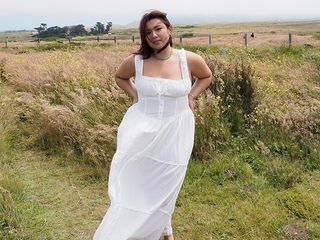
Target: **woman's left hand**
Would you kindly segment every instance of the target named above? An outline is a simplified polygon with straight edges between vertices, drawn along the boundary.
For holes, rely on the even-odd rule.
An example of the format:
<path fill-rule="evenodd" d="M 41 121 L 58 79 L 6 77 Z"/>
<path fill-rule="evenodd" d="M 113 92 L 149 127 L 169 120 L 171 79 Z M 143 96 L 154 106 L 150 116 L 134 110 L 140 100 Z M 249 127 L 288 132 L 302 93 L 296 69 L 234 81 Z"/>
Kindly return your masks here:
<path fill-rule="evenodd" d="M 193 96 L 189 95 L 188 96 L 188 100 L 189 106 L 193 113 L 194 113 L 195 109 L 194 110 L 195 104 L 195 100 Z"/>

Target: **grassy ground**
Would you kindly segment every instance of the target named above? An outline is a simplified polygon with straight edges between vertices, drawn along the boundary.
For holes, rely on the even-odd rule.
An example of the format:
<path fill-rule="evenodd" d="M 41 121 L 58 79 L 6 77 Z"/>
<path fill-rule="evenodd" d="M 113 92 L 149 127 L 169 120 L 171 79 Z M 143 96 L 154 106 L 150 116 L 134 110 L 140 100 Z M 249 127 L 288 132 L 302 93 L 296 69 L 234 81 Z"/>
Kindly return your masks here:
<path fill-rule="evenodd" d="M 319 49 L 307 46 L 252 49 L 220 47 L 184 46 L 190 50 L 197 52 L 205 58 L 214 75 L 210 89 L 197 100 L 196 113 L 196 136 L 193 154 L 173 218 L 173 227 L 178 239 L 192 240 L 227 239 L 320 239 L 320 206 L 318 201 L 320 182 L 319 122 L 320 102 L 320 58 Z M 90 239 L 108 207 L 107 188 L 108 167 L 115 148 L 115 131 L 130 101 L 116 86 L 112 75 L 124 56 L 135 49 L 135 45 L 66 46 L 57 44 L 40 48 L 4 49 L 0 55 L 0 239 Z"/>
<path fill-rule="evenodd" d="M 318 197 L 320 193 L 320 172 L 315 172 L 303 174 L 299 183 L 292 189 L 280 192 L 271 186 L 263 176 L 255 176 L 248 165 L 241 163 L 237 156 L 231 156 L 227 154 L 219 154 L 204 164 L 191 160 L 183 188 L 178 199 L 173 221 L 173 225 L 177 239 L 294 239 L 294 232 L 286 232 L 286 226 L 298 226 L 303 228 L 297 234 L 301 239 L 316 239 L 320 238 L 319 208 Z M 6 182 L 7 186 L 14 189 L 13 196 L 18 217 L 18 227 L 13 230 L 2 232 L 1 239 L 91 239 L 93 233 L 105 212 L 108 204 L 106 193 L 106 174 L 99 180 L 95 180 L 92 168 L 78 164 L 60 156 L 49 156 L 29 151 L 24 151 L 1 161 L 1 175 L 6 174 L 8 178 L 2 178 L 1 183 Z M 232 165 L 234 171 L 241 172 L 239 176 L 233 176 L 228 171 L 228 165 Z M 301 238 L 306 234 L 307 238 Z"/>
<path fill-rule="evenodd" d="M 13 160 L 11 160 L 6 172 L 10 180 L 9 185 L 13 184 L 12 181 L 17 182 L 20 186 L 21 192 L 19 198 L 14 198 L 19 220 L 19 226 L 15 231 L 1 232 L 2 239 L 89 239 L 101 218 L 101 214 L 105 209 L 107 205 L 106 198 L 106 185 L 103 180 L 98 184 L 94 184 L 88 180 L 90 177 L 89 170 L 83 167 L 78 167 L 68 162 L 63 163 L 60 158 L 49 158 L 30 151 L 22 154 L 17 154 Z"/>
<path fill-rule="evenodd" d="M 225 162 L 230 161 L 230 156 L 220 155 L 214 157 L 220 162 L 212 161 L 204 164 L 191 161 L 183 188 L 178 200 L 173 220 L 173 224 L 177 239 L 282 239 L 287 238 L 292 239 L 293 234 L 285 233 L 285 225 L 301 226 L 308 235 L 308 239 L 319 239 L 320 222 L 315 222 L 316 217 L 310 217 L 315 209 L 304 209 L 304 201 L 316 204 L 320 191 L 320 173 L 303 174 L 301 182 L 289 191 L 280 193 L 268 185 L 267 181 L 262 177 L 255 177 L 246 181 L 241 180 L 219 179 L 212 175 L 212 169 L 221 167 L 219 174 L 223 174 Z M 90 239 L 102 216 L 105 212 L 107 204 L 106 191 L 106 181 L 95 181 L 88 172 L 93 170 L 66 161 L 57 157 L 48 157 L 31 152 L 16 155 L 16 159 L 10 161 L 10 169 L 7 173 L 12 181 L 18 182 L 21 192 L 15 201 L 20 223 L 15 231 L 2 233 L 3 239 Z M 300 208 L 298 212 L 281 202 L 285 194 L 293 194 L 293 199 Z M 294 199 L 295 195 L 300 198 Z"/>

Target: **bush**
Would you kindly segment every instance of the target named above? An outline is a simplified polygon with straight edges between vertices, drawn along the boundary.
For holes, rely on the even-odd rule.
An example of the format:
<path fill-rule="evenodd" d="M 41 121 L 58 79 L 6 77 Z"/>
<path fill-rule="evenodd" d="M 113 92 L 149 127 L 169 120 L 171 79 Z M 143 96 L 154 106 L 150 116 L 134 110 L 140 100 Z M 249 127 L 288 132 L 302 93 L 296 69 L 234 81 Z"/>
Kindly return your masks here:
<path fill-rule="evenodd" d="M 227 65 L 214 58 L 208 59 L 208 64 L 213 74 L 213 80 L 209 88 L 214 95 L 220 99 L 220 107 L 222 116 L 229 124 L 231 134 L 237 134 L 245 129 L 246 121 L 247 116 L 253 112 L 255 106 L 254 97 L 254 89 L 252 79 L 253 75 L 253 71 L 249 63 L 247 63 L 243 58 L 236 59 L 231 63 Z"/>
<path fill-rule="evenodd" d="M 213 74 L 213 79 L 209 88 L 198 101 L 198 105 L 196 115 L 197 119 L 196 124 L 196 137 L 194 151 L 194 157 L 201 159 L 205 157 L 205 152 L 210 154 L 214 151 L 232 145 L 233 137 L 246 133 L 245 130 L 249 127 L 248 116 L 253 113 L 255 105 L 254 98 L 254 90 L 252 80 L 253 72 L 249 64 L 242 59 L 238 59 L 228 65 L 214 57 L 206 55 L 208 64 Z"/>
<path fill-rule="evenodd" d="M 207 46 L 201 45 L 192 45 L 184 44 L 182 45 L 178 44 L 174 44 L 179 48 L 183 48 L 190 51 L 195 52 L 197 52 L 208 57 L 208 55 L 213 55 L 217 53 L 220 53 L 222 48 L 219 47 L 214 45 Z"/>
<path fill-rule="evenodd" d="M 177 27 L 179 28 L 195 28 L 195 26 L 193 25 L 184 25 L 182 26 Z"/>
<path fill-rule="evenodd" d="M 59 36 L 51 36 L 49 37 L 41 38 L 41 41 L 49 42 L 58 41 L 62 41 L 65 39 Z"/>
<path fill-rule="evenodd" d="M 183 33 L 181 36 L 181 37 L 186 38 L 190 38 L 194 36 L 194 34 L 192 33 Z"/>
<path fill-rule="evenodd" d="M 57 43 L 43 44 L 37 47 L 33 47 L 30 49 L 37 51 L 52 51 L 61 50 L 65 51 L 78 49 L 79 48 L 85 45 L 84 43 L 74 43 L 74 42 L 63 44 L 65 43 L 63 43 L 55 42 Z M 27 50 L 22 50 L 25 51 Z"/>
<path fill-rule="evenodd" d="M 30 146 L 34 146 L 46 151 L 51 151 L 55 149 L 59 149 L 88 159 L 87 163 L 99 166 L 105 166 L 112 153 L 115 149 L 115 128 L 106 125 L 98 124 L 94 124 L 94 126 L 90 126 L 90 116 L 92 113 L 88 112 L 86 116 L 82 116 L 72 110 L 66 106 L 60 105 L 51 105 L 46 102 L 38 103 L 32 102 L 34 103 L 28 106 L 29 110 L 25 113 L 26 119 L 31 119 L 20 124 L 22 131 L 29 137 L 28 141 Z"/>
<path fill-rule="evenodd" d="M 302 193 L 296 190 L 293 190 L 289 191 L 283 192 L 279 194 L 278 198 L 283 205 L 293 214 L 297 217 L 302 219 L 313 220 L 317 220 L 317 222 L 320 218 L 320 205 L 305 194 Z"/>
<path fill-rule="evenodd" d="M 193 154 L 194 158 L 201 160 L 209 156 L 215 151 L 227 147 L 228 139 L 230 139 L 230 133 L 229 129 L 227 125 L 221 117 L 221 111 L 219 107 L 219 98 L 215 98 L 215 97 L 209 90 L 204 95 L 199 98 L 197 102 L 198 103 L 197 108 L 195 113 L 196 117 L 195 144 L 194 142 Z"/>

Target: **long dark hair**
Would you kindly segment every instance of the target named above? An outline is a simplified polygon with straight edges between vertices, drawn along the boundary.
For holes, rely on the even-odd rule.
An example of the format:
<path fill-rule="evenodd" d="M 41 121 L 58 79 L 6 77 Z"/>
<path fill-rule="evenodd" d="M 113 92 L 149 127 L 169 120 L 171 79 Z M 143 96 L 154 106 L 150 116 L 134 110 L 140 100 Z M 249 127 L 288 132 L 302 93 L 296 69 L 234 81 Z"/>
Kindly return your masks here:
<path fill-rule="evenodd" d="M 158 10 L 154 10 L 152 11 L 147 13 L 143 15 L 142 19 L 140 21 L 139 29 L 140 33 L 141 43 L 139 50 L 135 53 L 143 56 L 143 60 L 148 58 L 152 55 L 153 51 L 153 50 L 149 45 L 147 42 L 146 37 L 146 32 L 145 30 L 147 22 L 152 19 L 159 19 L 165 24 L 167 28 L 172 27 L 171 23 L 169 21 L 166 16 L 167 16 L 167 14 Z M 171 35 L 169 36 L 169 40 L 158 52 L 158 53 L 165 49 L 168 45 L 172 46 L 172 39 Z"/>

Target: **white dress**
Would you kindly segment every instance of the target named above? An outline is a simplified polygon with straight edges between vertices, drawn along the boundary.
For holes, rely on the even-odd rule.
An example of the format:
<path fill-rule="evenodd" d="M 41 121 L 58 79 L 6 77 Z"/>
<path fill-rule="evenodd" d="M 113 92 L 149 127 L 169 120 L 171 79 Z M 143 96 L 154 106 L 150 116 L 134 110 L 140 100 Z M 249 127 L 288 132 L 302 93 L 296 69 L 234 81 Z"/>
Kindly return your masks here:
<path fill-rule="evenodd" d="M 171 217 L 173 213 L 177 197 L 182 185 L 193 146 L 195 125 L 194 115 L 188 104 L 188 97 L 191 87 L 185 51 L 183 49 L 179 51 L 180 66 L 183 80 L 175 80 L 143 76 L 143 63 L 142 56 L 136 54 L 135 59 L 136 76 L 135 83 L 138 94 L 138 102 L 129 107 L 118 128 L 117 137 L 117 149 L 113 157 L 110 170 L 108 186 L 108 193 L 111 203 L 110 207 L 96 231 L 93 240 L 157 240 L 163 235 L 170 235 L 172 231 L 171 224 Z"/>

